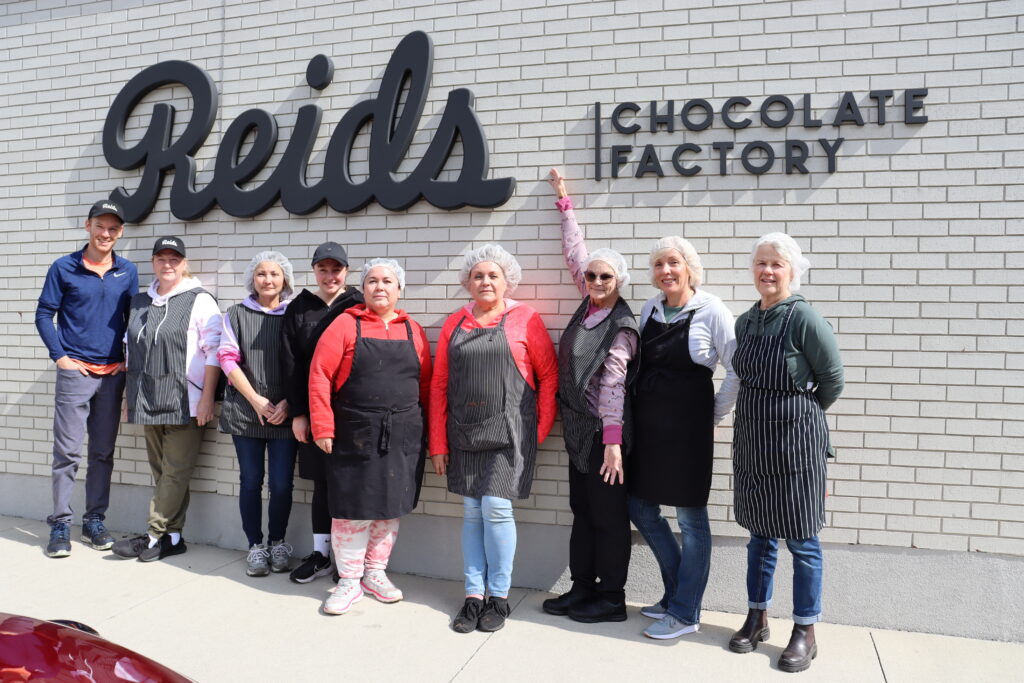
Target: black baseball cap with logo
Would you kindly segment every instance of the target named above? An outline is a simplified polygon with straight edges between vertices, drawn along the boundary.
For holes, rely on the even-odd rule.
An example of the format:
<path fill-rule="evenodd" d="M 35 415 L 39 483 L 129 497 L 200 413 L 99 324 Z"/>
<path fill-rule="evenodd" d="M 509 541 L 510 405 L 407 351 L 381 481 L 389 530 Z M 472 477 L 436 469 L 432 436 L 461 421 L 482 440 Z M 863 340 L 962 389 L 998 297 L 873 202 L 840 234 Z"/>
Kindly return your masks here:
<path fill-rule="evenodd" d="M 180 238 L 172 236 L 165 236 L 157 239 L 153 248 L 152 254 L 155 255 L 160 251 L 167 249 L 174 251 L 183 257 L 187 257 L 184 243 Z"/>
<path fill-rule="evenodd" d="M 110 214 L 119 219 L 122 224 L 125 222 L 123 210 L 118 204 L 108 199 L 104 199 L 96 202 L 90 209 L 88 213 L 88 219 L 105 214 Z"/>
<path fill-rule="evenodd" d="M 335 242 L 325 242 L 317 247 L 312 258 L 312 267 L 321 261 L 330 259 L 335 261 L 347 268 L 349 265 L 346 252 L 344 248 Z"/>

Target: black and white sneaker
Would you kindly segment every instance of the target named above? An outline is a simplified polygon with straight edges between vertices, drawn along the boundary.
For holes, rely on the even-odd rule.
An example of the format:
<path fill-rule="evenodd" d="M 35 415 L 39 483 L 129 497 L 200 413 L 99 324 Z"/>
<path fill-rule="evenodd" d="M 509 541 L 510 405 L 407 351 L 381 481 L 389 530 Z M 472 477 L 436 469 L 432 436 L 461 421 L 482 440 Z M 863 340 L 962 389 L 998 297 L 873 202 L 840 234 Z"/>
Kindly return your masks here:
<path fill-rule="evenodd" d="M 290 580 L 297 583 L 304 584 L 312 581 L 319 577 L 326 576 L 332 573 L 332 567 L 330 559 L 318 551 L 314 551 L 308 555 L 298 567 L 290 573 Z"/>

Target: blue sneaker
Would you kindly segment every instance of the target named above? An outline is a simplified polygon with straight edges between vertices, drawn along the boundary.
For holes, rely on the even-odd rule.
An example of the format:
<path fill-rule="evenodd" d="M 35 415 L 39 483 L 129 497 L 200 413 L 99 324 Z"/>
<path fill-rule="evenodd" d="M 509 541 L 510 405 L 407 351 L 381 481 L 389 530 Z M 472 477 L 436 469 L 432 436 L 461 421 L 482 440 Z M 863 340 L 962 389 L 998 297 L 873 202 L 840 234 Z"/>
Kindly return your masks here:
<path fill-rule="evenodd" d="M 56 558 L 69 556 L 71 551 L 70 538 L 70 527 L 68 523 L 64 522 L 55 522 L 51 527 L 49 542 L 46 548 L 45 552 L 47 556 Z"/>
<path fill-rule="evenodd" d="M 87 545 L 97 550 L 109 550 L 114 544 L 115 540 L 106 528 L 102 520 L 94 518 L 83 520 L 82 533 L 82 541 Z"/>

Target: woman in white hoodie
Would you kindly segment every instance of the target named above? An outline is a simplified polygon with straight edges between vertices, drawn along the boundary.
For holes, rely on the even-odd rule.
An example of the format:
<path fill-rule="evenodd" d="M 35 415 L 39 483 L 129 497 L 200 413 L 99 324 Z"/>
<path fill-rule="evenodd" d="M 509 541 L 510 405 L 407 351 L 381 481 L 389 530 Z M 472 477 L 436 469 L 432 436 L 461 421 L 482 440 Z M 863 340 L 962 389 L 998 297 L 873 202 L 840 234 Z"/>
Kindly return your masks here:
<path fill-rule="evenodd" d="M 640 610 L 643 615 L 659 620 L 649 625 L 643 634 L 654 639 L 668 639 L 698 631 L 702 598 L 710 569 L 711 537 L 707 508 L 711 482 L 715 426 L 732 410 L 740 384 L 730 362 L 736 347 L 733 315 L 719 298 L 701 289 L 703 270 L 699 255 L 689 242 L 675 235 L 660 239 L 650 253 L 651 281 L 661 292 L 644 303 L 640 323 L 640 367 L 634 384 L 633 419 L 634 443 L 629 481 L 630 518 L 651 547 L 658 562 L 665 589 L 662 600 Z M 676 507 L 681 543 L 677 543 L 659 508 L 663 505 Z M 723 366 L 726 375 L 716 395 L 712 378 L 716 365 Z"/>
<path fill-rule="evenodd" d="M 215 299 L 189 271 L 182 239 L 171 236 L 158 238 L 151 253 L 155 279 L 146 292 L 135 295 L 131 301 L 127 333 L 127 372 L 126 393 L 129 422 L 143 425 L 146 445 L 155 485 L 149 513 L 148 533 L 116 542 L 111 550 L 119 556 L 147 562 L 186 552 L 186 546 L 181 534 L 189 501 L 189 484 L 198 455 L 204 426 L 212 419 L 216 387 L 221 373 L 216 353 L 221 339 L 222 316 Z"/>

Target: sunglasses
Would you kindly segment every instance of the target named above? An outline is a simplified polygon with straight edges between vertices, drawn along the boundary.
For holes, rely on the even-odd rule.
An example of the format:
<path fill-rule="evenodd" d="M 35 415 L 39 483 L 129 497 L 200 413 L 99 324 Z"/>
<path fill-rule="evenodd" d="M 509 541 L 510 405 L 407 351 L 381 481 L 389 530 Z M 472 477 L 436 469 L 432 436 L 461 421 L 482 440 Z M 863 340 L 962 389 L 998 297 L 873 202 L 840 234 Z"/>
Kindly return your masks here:
<path fill-rule="evenodd" d="M 614 279 L 615 275 L 608 273 L 603 273 L 599 275 L 591 271 L 586 271 L 584 275 L 587 282 L 593 282 L 599 279 L 603 282 L 606 282 Z"/>

